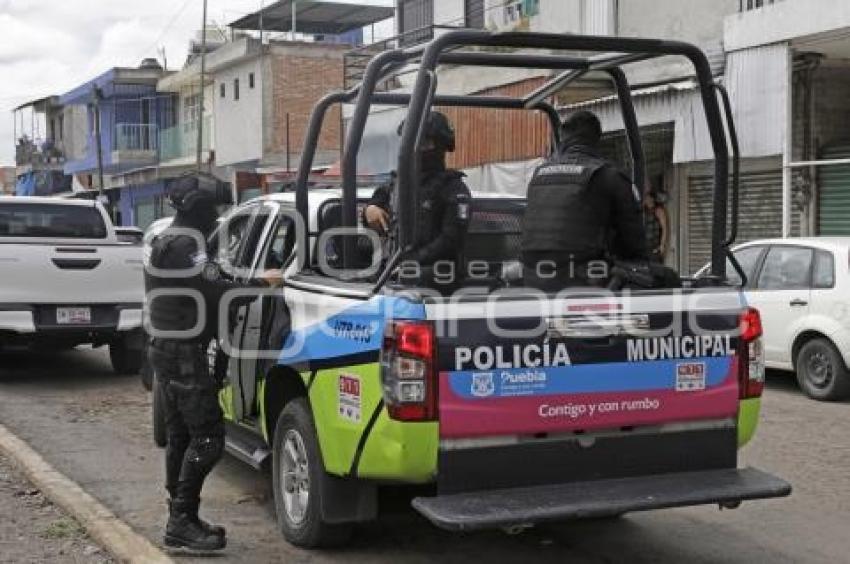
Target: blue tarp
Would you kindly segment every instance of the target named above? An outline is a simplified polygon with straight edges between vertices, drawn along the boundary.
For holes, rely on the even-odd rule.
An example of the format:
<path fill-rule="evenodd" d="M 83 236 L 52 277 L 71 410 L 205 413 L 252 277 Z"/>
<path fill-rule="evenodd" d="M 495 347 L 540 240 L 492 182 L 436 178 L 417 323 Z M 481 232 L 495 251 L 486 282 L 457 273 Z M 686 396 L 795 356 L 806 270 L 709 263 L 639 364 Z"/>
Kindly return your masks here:
<path fill-rule="evenodd" d="M 18 177 L 17 180 L 15 192 L 16 196 L 34 196 L 36 192 L 36 175 L 32 172 L 28 172 Z"/>

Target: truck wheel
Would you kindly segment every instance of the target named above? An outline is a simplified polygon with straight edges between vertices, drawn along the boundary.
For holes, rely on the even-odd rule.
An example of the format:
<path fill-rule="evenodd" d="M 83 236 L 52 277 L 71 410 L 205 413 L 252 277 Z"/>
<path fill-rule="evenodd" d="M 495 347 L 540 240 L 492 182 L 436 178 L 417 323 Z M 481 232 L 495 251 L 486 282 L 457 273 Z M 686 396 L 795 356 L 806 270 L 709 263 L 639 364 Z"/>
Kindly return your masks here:
<path fill-rule="evenodd" d="M 321 509 L 324 492 L 322 476 L 324 472 L 318 442 L 310 408 L 305 398 L 297 398 L 286 405 L 276 424 L 273 442 L 273 486 L 277 519 L 284 538 L 294 545 L 307 548 L 325 547 L 342 544 L 350 538 L 351 525 L 331 525 L 322 520 Z"/>
<path fill-rule="evenodd" d="M 850 375 L 839 352 L 831 342 L 825 339 L 814 339 L 807 342 L 798 353 L 795 366 L 798 382 L 802 390 L 811 398 L 823 401 L 834 401 L 843 399 L 850 396 Z"/>
<path fill-rule="evenodd" d="M 110 343 L 109 348 L 110 359 L 114 372 L 119 375 L 138 374 L 142 368 L 143 360 L 143 350 L 138 348 L 131 348 L 128 343 L 127 339 L 123 337 L 118 337 Z"/>
<path fill-rule="evenodd" d="M 151 391 L 152 397 L 152 408 L 151 406 L 152 421 L 153 439 L 156 446 L 163 448 L 167 446 L 167 437 L 165 417 L 165 400 L 163 396 L 164 392 L 155 372 L 152 376 L 152 387 Z"/>

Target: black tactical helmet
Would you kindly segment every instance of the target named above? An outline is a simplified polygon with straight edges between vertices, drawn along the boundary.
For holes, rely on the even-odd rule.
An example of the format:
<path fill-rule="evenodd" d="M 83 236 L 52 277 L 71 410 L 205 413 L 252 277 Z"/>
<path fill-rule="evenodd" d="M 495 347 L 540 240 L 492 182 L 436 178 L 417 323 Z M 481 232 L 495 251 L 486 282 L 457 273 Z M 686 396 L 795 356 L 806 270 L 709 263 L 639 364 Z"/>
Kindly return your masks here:
<path fill-rule="evenodd" d="M 200 204 L 225 205 L 233 204 L 232 194 L 228 184 L 221 181 L 211 175 L 203 173 L 188 173 L 171 181 L 166 190 L 171 206 L 179 212 L 189 212 Z"/>
<path fill-rule="evenodd" d="M 430 139 L 434 142 L 436 148 L 448 152 L 454 152 L 455 148 L 455 132 L 449 120 L 443 113 L 436 111 L 432 111 L 426 119 L 423 133 L 423 137 Z M 403 120 L 398 127 L 397 133 L 401 136 L 405 121 Z"/>

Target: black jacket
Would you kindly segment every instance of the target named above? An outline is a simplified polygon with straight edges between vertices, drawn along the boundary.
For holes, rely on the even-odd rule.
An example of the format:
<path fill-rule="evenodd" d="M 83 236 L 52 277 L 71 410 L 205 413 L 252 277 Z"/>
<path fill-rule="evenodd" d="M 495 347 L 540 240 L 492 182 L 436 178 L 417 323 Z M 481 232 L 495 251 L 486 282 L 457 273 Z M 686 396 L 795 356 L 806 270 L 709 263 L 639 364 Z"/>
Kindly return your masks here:
<path fill-rule="evenodd" d="M 429 265 L 441 260 L 457 260 L 461 259 L 471 214 L 471 192 L 462 180 L 464 174 L 455 170 L 447 169 L 425 175 L 420 186 L 421 193 L 418 207 L 419 215 L 412 253 L 404 259 L 416 261 L 423 265 Z M 392 185 L 385 185 L 376 189 L 368 203 L 380 207 L 392 214 Z"/>

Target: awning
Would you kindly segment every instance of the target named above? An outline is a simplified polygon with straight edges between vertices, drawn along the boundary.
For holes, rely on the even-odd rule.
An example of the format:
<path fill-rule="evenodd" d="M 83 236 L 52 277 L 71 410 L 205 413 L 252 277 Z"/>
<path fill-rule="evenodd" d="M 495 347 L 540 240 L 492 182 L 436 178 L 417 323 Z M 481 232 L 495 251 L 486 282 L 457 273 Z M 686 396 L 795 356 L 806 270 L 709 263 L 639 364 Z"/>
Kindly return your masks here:
<path fill-rule="evenodd" d="M 250 14 L 228 25 L 233 29 L 274 31 L 279 32 L 292 31 L 293 25 L 292 19 L 293 3 L 295 7 L 295 30 L 299 33 L 310 34 L 335 35 L 370 25 L 394 17 L 395 8 L 363 4 L 328 2 L 321 0 L 281 0 L 260 11 Z"/>

